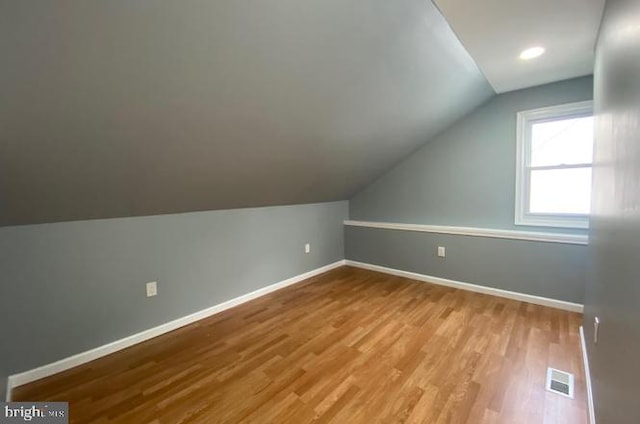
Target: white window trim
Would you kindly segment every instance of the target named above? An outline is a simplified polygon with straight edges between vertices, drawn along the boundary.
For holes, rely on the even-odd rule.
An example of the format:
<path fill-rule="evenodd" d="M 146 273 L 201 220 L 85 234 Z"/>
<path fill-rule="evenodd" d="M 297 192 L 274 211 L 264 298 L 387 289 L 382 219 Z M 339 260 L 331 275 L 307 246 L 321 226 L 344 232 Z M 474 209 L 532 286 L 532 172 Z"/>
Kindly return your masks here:
<path fill-rule="evenodd" d="M 549 215 L 528 213 L 528 201 L 529 185 L 528 170 L 530 165 L 531 123 L 537 121 L 548 119 L 556 120 L 560 118 L 567 118 L 593 115 L 593 101 L 587 101 L 578 102 L 517 112 L 516 184 L 515 191 L 515 225 L 573 228 L 589 228 L 589 215 L 579 214 L 568 214 L 564 215 L 558 214 Z"/>

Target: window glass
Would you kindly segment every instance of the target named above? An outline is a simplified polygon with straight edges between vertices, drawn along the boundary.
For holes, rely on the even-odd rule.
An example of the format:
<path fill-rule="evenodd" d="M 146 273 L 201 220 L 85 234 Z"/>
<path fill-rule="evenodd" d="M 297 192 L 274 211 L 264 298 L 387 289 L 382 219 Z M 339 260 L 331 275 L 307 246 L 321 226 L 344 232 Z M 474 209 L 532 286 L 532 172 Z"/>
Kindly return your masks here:
<path fill-rule="evenodd" d="M 593 156 L 593 117 L 590 116 L 537 123 L 533 123 L 531 130 L 531 166 L 543 166 L 580 164 L 591 163 Z"/>
<path fill-rule="evenodd" d="M 590 210 L 591 192 L 591 168 L 567 168 L 569 169 L 531 170 L 530 197 L 530 212 L 545 214 L 588 214 Z"/>

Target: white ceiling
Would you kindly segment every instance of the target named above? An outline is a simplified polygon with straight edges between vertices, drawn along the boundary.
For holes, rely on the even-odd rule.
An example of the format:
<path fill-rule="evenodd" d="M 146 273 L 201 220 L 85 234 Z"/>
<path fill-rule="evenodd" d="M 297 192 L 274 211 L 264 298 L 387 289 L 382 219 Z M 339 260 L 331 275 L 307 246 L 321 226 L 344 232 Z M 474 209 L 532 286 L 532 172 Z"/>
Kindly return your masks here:
<path fill-rule="evenodd" d="M 467 50 L 474 59 L 495 91 L 499 93 L 589 74 L 593 73 L 594 47 L 605 1 L 601 0 L 434 0 L 444 16 Z M 527 61 L 518 58 L 522 50 L 537 45 L 544 47 L 547 52 L 538 58 Z"/>

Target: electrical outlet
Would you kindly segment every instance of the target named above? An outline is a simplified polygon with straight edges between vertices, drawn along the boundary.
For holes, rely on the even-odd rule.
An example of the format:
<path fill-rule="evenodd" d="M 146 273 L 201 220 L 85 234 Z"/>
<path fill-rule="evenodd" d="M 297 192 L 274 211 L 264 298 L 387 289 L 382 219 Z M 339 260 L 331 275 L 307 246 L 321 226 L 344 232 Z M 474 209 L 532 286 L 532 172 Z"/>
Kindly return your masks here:
<path fill-rule="evenodd" d="M 151 282 L 146 283 L 146 296 L 149 297 L 156 296 L 157 294 L 157 282 L 153 281 Z"/>
<path fill-rule="evenodd" d="M 445 257 L 445 247 L 441 246 L 438 246 L 437 249 L 437 256 L 440 257 Z"/>
<path fill-rule="evenodd" d="M 305 253 L 308 254 L 309 254 L 311 249 L 310 248 L 310 243 L 306 243 L 305 246 Z"/>

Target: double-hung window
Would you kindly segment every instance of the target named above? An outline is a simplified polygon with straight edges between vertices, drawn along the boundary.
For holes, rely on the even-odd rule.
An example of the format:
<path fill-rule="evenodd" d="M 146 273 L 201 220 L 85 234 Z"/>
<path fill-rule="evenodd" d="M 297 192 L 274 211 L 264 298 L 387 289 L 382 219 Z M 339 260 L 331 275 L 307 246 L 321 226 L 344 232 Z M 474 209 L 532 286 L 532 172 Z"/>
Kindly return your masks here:
<path fill-rule="evenodd" d="M 587 101 L 524 111 L 517 113 L 517 156 L 515 221 L 516 225 L 526 225 L 577 228 L 588 228 L 591 194 L 591 179 L 593 155 L 593 106 L 591 101 Z"/>

